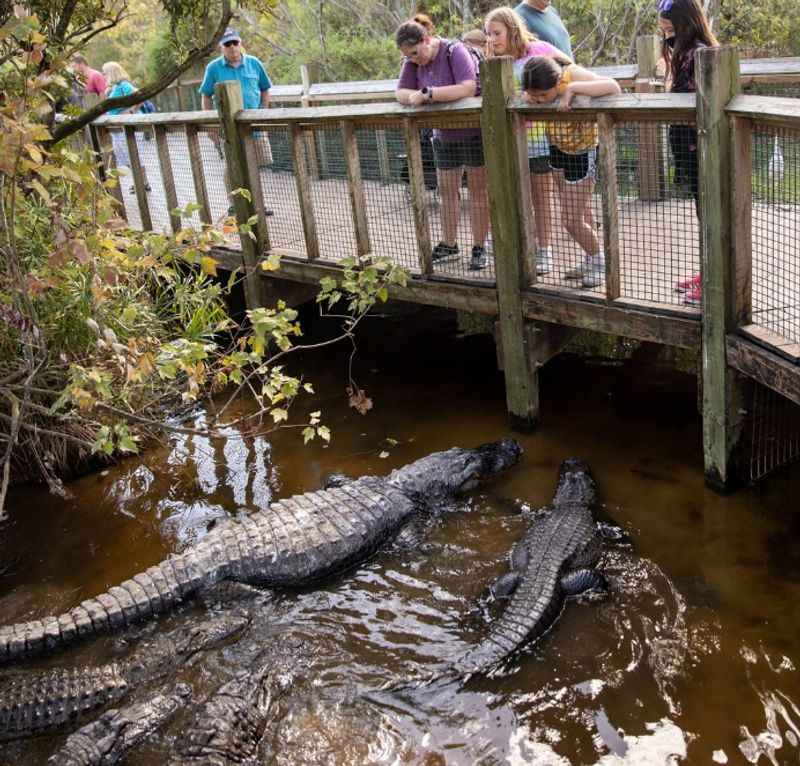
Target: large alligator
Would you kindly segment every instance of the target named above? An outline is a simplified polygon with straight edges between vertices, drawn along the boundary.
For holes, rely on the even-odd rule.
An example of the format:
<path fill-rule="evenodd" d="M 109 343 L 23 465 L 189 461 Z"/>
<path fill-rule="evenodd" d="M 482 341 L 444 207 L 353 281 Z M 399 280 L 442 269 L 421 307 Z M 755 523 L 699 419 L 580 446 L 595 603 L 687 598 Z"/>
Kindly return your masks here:
<path fill-rule="evenodd" d="M 65 613 L 0 628 L 0 661 L 29 656 L 105 630 L 112 630 L 172 609 L 177 603 L 202 590 L 226 580 L 276 587 L 300 587 L 347 569 L 367 559 L 423 511 L 433 512 L 456 493 L 475 487 L 480 479 L 513 465 L 521 454 L 521 447 L 509 438 L 473 449 L 454 448 L 429 455 L 390 473 L 387 477 L 362 477 L 337 488 L 306 493 L 273 503 L 269 508 L 214 528 L 198 544 L 179 555 L 175 555 Z"/>
<path fill-rule="evenodd" d="M 601 551 L 601 536 L 592 513 L 592 506 L 596 500 L 596 486 L 586 463 L 577 459 L 568 459 L 561 464 L 557 488 L 551 506 L 537 513 L 521 541 L 516 545 L 511 558 L 511 571 L 498 580 L 493 590 L 496 596 L 509 599 L 503 614 L 492 626 L 486 639 L 454 662 L 449 674 L 464 676 L 489 673 L 523 645 L 538 640 L 550 629 L 559 616 L 568 597 L 595 592 L 603 592 L 608 588 L 604 576 L 594 568 Z"/>
<path fill-rule="evenodd" d="M 218 617 L 209 618 L 143 642 L 128 659 L 94 668 L 86 667 L 70 670 L 55 669 L 50 671 L 10 674 L 0 680 L 0 740 L 30 736 L 61 727 L 76 725 L 82 718 L 124 697 L 130 689 L 170 673 L 197 653 L 218 644 L 243 629 L 249 622 L 249 617 L 230 614 Z"/>

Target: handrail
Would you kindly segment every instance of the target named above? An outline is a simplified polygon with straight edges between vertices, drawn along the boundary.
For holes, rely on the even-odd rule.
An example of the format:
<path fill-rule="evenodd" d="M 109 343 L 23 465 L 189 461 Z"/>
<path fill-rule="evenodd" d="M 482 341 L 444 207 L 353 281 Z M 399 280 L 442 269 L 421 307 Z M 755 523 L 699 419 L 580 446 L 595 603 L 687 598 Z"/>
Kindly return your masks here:
<path fill-rule="evenodd" d="M 756 118 L 767 120 L 800 120 L 800 99 L 780 97 L 762 96 L 738 95 L 733 98 L 725 108 L 726 112 L 734 116 Z"/>
<path fill-rule="evenodd" d="M 551 105 L 533 105 L 517 99 L 508 104 L 509 111 L 542 119 L 576 120 L 587 117 L 593 117 L 602 112 L 615 116 L 630 116 L 636 119 L 650 118 L 655 119 L 663 119 L 694 118 L 696 107 L 696 98 L 694 93 L 631 93 L 592 99 L 586 106 L 575 101 L 568 112 L 559 111 Z"/>

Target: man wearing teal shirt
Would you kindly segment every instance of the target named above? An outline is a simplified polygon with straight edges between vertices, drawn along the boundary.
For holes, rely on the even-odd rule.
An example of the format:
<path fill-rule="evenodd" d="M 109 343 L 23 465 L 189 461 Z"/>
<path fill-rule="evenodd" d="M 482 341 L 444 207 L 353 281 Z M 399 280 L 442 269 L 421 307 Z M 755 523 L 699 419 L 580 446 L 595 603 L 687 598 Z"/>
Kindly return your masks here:
<path fill-rule="evenodd" d="M 269 92 L 271 82 L 260 60 L 243 52 L 240 37 L 234 30 L 229 28 L 225 32 L 220 41 L 222 55 L 207 65 L 203 81 L 199 89 L 202 99 L 202 109 L 209 110 L 213 108 L 214 87 L 216 83 L 226 81 L 237 81 L 241 83 L 244 106 L 245 109 L 267 108 L 269 104 Z"/>
<path fill-rule="evenodd" d="M 524 0 L 513 9 L 522 18 L 530 32 L 534 34 L 540 39 L 550 43 L 572 59 L 573 57 L 569 34 L 566 29 L 557 11 L 551 5 L 551 0 Z"/>

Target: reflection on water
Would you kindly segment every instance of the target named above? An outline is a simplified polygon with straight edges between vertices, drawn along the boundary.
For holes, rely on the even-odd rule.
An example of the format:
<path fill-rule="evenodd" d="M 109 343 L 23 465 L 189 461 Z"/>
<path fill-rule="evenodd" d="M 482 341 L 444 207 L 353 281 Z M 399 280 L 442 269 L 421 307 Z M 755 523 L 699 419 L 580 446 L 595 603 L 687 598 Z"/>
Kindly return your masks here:
<path fill-rule="evenodd" d="M 797 763 L 800 759 L 799 580 L 795 532 L 800 526 L 791 501 L 800 488 L 798 471 L 786 472 L 753 489 L 723 499 L 704 488 L 694 380 L 632 361 L 616 368 L 563 357 L 547 366 L 542 380 L 543 424 L 521 440 L 526 453 L 518 467 L 462 500 L 434 524 L 419 547 L 389 549 L 346 576 L 298 593 L 268 593 L 244 604 L 254 619 L 242 640 L 197 657 L 174 678 L 192 686 L 196 702 L 291 639 L 302 640 L 307 652 L 260 751 L 265 764 L 564 764 Z M 296 492 L 318 489 L 327 473 L 381 474 L 436 449 L 484 442 L 507 434 L 502 379 L 494 370 L 494 349 L 481 338 L 453 340 L 452 327 L 435 312 L 413 316 L 376 321 L 361 340 L 357 373 L 376 406 L 367 418 L 347 408 L 343 393 L 347 354 L 331 350 L 315 358 L 317 395 L 307 409 L 322 409 L 334 435 L 333 444 L 304 447 L 294 432 L 256 438 L 230 430 L 218 441 L 178 434 L 141 456 L 72 484 L 73 499 L 59 500 L 33 488 L 15 491 L 0 564 L 0 606 L 4 623 L 64 610 L 198 540 L 215 523 Z M 486 617 L 477 606 L 527 524 L 523 508 L 543 506 L 551 499 L 559 461 L 572 454 L 587 459 L 597 477 L 606 514 L 625 529 L 633 544 L 608 547 L 600 564 L 611 583 L 611 595 L 601 603 L 569 603 L 553 631 L 495 678 L 421 690 L 409 697 L 376 693 L 385 683 L 429 676 L 487 633 Z M 96 664 L 125 654 L 126 646 L 109 637 L 38 662 L 32 666 Z M 62 735 L 0 745 L 0 764 L 41 764 L 63 740 Z M 133 764 L 163 763 L 192 715 L 190 708 L 126 761 Z M 154 629 L 165 630 L 220 606 L 199 601 L 161 619 Z"/>

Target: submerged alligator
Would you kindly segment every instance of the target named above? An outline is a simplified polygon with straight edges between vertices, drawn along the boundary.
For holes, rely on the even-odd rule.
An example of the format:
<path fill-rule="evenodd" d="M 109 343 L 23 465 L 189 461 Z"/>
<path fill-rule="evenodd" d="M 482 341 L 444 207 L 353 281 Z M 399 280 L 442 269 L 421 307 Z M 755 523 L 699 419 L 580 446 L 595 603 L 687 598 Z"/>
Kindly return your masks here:
<path fill-rule="evenodd" d="M 143 642 L 128 659 L 96 667 L 85 667 L 72 670 L 56 669 L 39 673 L 18 673 L 0 679 L 0 740 L 30 736 L 61 727 L 75 725 L 84 717 L 124 697 L 131 688 L 164 676 L 202 650 L 213 647 L 245 628 L 249 623 L 248 616 L 226 615 L 207 619 Z"/>
<path fill-rule="evenodd" d="M 601 551 L 601 535 L 592 513 L 592 507 L 596 500 L 596 486 L 586 463 L 577 459 L 568 459 L 562 463 L 555 495 L 551 505 L 538 512 L 522 539 L 515 547 L 511 559 L 511 571 L 499 579 L 492 590 L 497 598 L 510 598 L 503 614 L 492 626 L 486 640 L 454 662 L 451 672 L 460 675 L 485 674 L 495 669 L 509 656 L 524 645 L 537 640 L 550 630 L 562 611 L 567 598 L 607 590 L 606 578 L 594 568 Z"/>
<path fill-rule="evenodd" d="M 0 661 L 26 657 L 67 644 L 76 639 L 125 626 L 167 611 L 191 595 L 226 580 L 275 587 L 300 587 L 360 564 L 396 535 L 423 511 L 435 512 L 450 496 L 475 487 L 480 479 L 514 465 L 521 455 L 521 447 L 509 438 L 473 449 L 455 448 L 432 454 L 391 472 L 387 477 L 364 476 L 336 488 L 306 493 L 273 503 L 269 508 L 214 528 L 199 543 L 180 555 L 175 555 L 65 613 L 0 628 Z"/>

